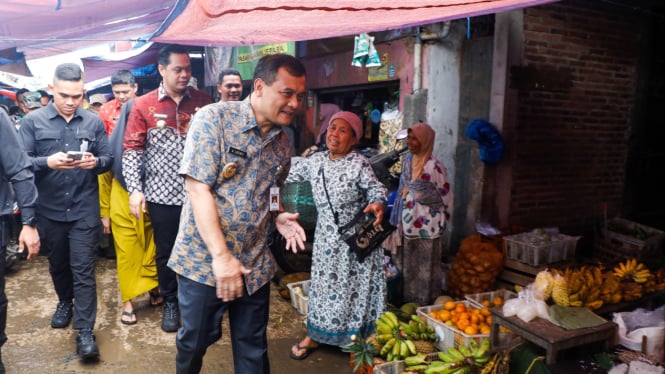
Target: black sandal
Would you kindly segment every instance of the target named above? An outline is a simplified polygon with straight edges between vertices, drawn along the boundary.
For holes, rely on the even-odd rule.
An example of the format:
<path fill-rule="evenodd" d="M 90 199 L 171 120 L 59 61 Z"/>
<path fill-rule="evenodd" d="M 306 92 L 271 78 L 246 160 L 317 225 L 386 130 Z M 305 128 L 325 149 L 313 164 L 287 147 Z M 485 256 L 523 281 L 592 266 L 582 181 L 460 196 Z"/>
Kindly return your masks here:
<path fill-rule="evenodd" d="M 300 343 L 295 343 L 291 348 L 290 354 L 290 358 L 294 360 L 303 360 L 306 358 L 313 352 L 319 348 L 319 346 L 300 346 Z M 298 355 L 293 352 L 293 347 L 295 347 L 297 351 L 305 350 L 302 354 Z"/>
<path fill-rule="evenodd" d="M 150 301 L 150 306 L 155 307 L 156 307 L 160 306 L 164 304 L 164 299 L 160 293 L 158 292 L 149 291 Z"/>
<path fill-rule="evenodd" d="M 137 322 L 136 316 L 134 312 L 132 311 L 123 311 L 120 319 L 121 323 L 127 325 L 135 325 Z M 122 318 L 123 317 L 127 317 L 131 318 L 130 320 L 126 320 Z"/>

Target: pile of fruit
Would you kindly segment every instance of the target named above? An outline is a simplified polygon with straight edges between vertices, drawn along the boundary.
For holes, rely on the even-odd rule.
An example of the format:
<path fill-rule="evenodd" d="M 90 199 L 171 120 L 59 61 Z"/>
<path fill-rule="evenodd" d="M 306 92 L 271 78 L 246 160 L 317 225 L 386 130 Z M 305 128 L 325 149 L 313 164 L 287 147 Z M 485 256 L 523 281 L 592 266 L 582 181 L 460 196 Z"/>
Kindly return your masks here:
<path fill-rule="evenodd" d="M 503 305 L 503 298 L 497 297 L 491 301 L 484 301 L 485 306 L 482 308 L 477 308 L 460 301 L 449 301 L 444 304 L 442 309 L 429 311 L 428 315 L 433 318 L 449 326 L 462 332 L 467 335 L 490 334 L 491 318 L 489 307 Z"/>
<path fill-rule="evenodd" d="M 600 266 L 583 266 L 578 269 L 568 268 L 564 270 L 541 271 L 537 274 L 533 285 L 540 298 L 546 301 L 551 297 L 554 303 L 561 306 L 586 307 L 592 310 L 598 309 L 606 304 L 614 304 L 624 301 L 631 301 L 641 299 L 643 294 L 660 290 L 665 290 L 665 267 L 653 273 L 644 265 L 633 258 L 620 263 L 611 270 L 607 270 Z"/>
<path fill-rule="evenodd" d="M 491 289 L 498 275 L 502 272 L 505 255 L 499 248 L 496 241 L 484 238 L 479 235 L 472 235 L 463 240 L 452 264 L 451 269 L 447 277 L 446 284 L 449 292 L 453 295 L 461 297 L 467 294 L 472 294 L 485 292 Z"/>
<path fill-rule="evenodd" d="M 427 355 L 421 354 L 411 357 L 406 357 L 405 362 L 406 367 L 401 373 L 447 374 L 456 373 L 462 374 L 467 373 L 471 373 L 473 369 L 478 370 L 481 368 L 486 368 L 492 357 L 488 351 L 490 346 L 489 339 L 483 338 L 479 343 L 474 340 L 469 341 L 468 346 L 460 345 L 456 348 L 451 346 L 444 352 L 437 352 L 438 360 L 428 361 Z"/>
<path fill-rule="evenodd" d="M 398 319 L 397 315 L 391 311 L 385 311 L 376 321 L 376 334 L 367 338 L 371 343 L 375 345 L 377 352 L 388 361 L 399 360 L 421 353 L 426 354 L 434 352 L 436 348 L 435 344 L 437 337 L 432 327 L 427 325 L 421 318 L 415 315 L 411 315 L 408 323 Z"/>

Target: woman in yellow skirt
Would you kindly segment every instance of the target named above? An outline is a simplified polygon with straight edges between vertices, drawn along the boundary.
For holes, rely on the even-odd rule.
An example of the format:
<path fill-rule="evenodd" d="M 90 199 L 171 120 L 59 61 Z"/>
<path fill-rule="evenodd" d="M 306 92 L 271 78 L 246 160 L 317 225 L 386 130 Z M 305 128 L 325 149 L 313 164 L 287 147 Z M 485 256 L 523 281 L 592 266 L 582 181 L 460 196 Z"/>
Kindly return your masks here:
<path fill-rule="evenodd" d="M 124 136 L 127 118 L 133 100 L 122 100 L 128 103 L 114 103 L 115 99 L 102 106 L 116 106 L 109 109 L 109 115 L 105 117 L 105 111 L 100 111 L 100 115 L 110 136 L 109 142 L 115 156 L 112 170 L 99 176 L 100 212 L 105 233 L 112 233 L 117 259 L 117 276 L 123 304 L 121 318 L 122 324 L 133 325 L 137 321 L 132 300 L 146 292 L 150 292 L 150 304 L 157 307 L 163 303 L 163 298 L 159 295 L 155 256 L 156 249 L 153 239 L 153 231 L 149 217 L 145 213 L 138 221 L 129 210 L 129 199 L 122 176 L 122 140 Z M 135 87 L 133 80 L 130 87 Z M 117 123 L 112 120 L 117 118 Z"/>
<path fill-rule="evenodd" d="M 130 325 L 136 323 L 136 317 L 131 300 L 145 293 L 150 291 L 150 303 L 154 306 L 160 305 L 163 301 L 159 295 L 155 258 L 155 245 L 153 239 L 153 231 L 148 215 L 144 214 L 141 220 L 137 220 L 131 213 L 129 209 L 129 197 L 127 192 L 113 175 L 109 172 L 99 176 L 100 188 L 101 217 L 110 217 L 110 225 L 117 257 L 117 275 L 123 306 L 121 322 Z M 103 199 L 104 195 L 108 196 L 108 199 Z"/>

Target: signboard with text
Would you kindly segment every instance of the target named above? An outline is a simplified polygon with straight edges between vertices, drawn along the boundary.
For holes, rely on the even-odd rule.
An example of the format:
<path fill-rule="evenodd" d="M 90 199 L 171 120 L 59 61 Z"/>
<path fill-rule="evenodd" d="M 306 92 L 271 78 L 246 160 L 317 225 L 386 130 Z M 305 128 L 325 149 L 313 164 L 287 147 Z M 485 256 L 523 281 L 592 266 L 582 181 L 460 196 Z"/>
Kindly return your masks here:
<path fill-rule="evenodd" d="M 295 56 L 295 42 L 288 42 L 284 43 L 280 43 L 252 46 L 247 46 L 237 47 L 237 57 L 236 59 L 237 69 L 241 74 L 243 80 L 248 80 L 252 79 L 255 67 L 259 59 L 267 55 L 283 53 Z"/>

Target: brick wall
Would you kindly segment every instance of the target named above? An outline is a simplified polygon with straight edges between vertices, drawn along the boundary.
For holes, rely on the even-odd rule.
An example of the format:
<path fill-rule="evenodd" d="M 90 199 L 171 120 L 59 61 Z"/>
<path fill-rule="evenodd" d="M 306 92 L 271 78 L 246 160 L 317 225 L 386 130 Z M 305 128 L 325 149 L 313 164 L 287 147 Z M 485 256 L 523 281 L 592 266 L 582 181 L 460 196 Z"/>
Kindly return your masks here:
<path fill-rule="evenodd" d="M 621 206 L 628 146 L 627 140 L 631 122 L 637 78 L 639 29 L 636 18 L 619 11 L 598 8 L 597 2 L 579 1 L 564 1 L 558 3 L 524 10 L 524 53 L 522 70 L 516 70 L 511 77 L 513 86 L 519 93 L 516 136 L 511 154 L 513 162 L 513 182 L 510 219 L 512 223 L 533 227 L 544 226 L 557 226 L 569 233 L 588 233 L 602 216 L 602 203 L 608 203 L 610 216 L 617 213 Z"/>

